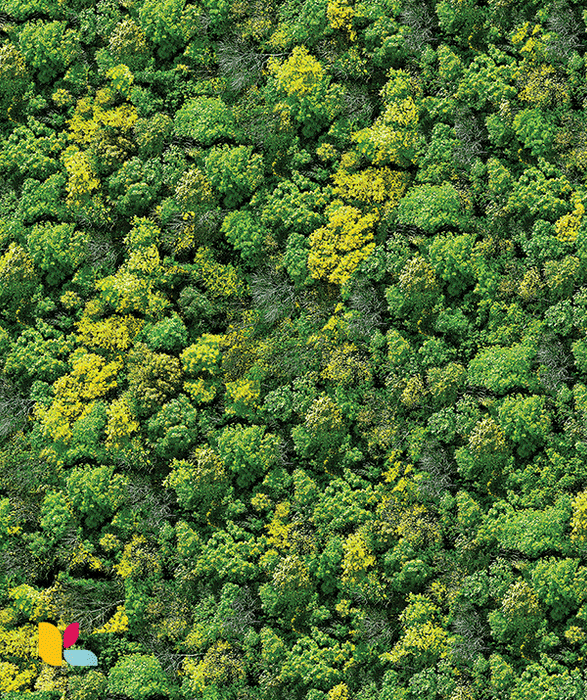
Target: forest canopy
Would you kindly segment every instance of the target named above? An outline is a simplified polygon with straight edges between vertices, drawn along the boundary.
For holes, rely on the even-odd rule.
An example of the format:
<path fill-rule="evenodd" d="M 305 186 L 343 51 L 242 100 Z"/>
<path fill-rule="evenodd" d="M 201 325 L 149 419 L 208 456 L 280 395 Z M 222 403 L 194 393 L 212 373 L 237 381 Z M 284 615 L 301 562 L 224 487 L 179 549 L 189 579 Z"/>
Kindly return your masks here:
<path fill-rule="evenodd" d="M 368 0 L 71 0 L 4 0 L 0 9 L 0 695 L 3 699 L 84 700 L 547 700 L 587 698 L 587 62 L 587 10 L 573 0 Z M 79 623 L 79 647 L 96 654 L 97 667 L 52 666 L 38 657 L 39 622 L 65 629 Z"/>

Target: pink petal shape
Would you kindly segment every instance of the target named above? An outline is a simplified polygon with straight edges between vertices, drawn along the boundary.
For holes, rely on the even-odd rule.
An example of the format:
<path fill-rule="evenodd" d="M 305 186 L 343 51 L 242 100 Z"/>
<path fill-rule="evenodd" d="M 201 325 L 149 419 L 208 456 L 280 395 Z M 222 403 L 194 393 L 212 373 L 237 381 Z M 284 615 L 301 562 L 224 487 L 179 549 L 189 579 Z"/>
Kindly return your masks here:
<path fill-rule="evenodd" d="M 68 648 L 74 644 L 77 640 L 79 636 L 79 623 L 72 623 L 64 630 L 63 637 L 63 644 L 64 648 Z"/>

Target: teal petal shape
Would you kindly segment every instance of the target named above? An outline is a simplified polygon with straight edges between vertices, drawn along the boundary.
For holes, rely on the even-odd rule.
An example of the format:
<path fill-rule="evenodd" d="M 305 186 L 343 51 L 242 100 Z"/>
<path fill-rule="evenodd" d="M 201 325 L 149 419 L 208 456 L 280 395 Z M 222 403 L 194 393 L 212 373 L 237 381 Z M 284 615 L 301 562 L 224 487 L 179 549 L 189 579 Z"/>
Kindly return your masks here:
<path fill-rule="evenodd" d="M 96 655 L 92 652 L 88 650 L 64 650 L 63 656 L 67 663 L 74 666 L 97 666 L 98 662 Z"/>

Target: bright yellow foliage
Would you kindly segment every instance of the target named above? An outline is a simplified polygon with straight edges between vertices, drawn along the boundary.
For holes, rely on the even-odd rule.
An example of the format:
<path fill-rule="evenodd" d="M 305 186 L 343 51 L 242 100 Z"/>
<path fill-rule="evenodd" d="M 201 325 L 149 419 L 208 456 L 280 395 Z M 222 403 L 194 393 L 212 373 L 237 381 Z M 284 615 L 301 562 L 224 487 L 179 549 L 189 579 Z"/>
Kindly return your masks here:
<path fill-rule="evenodd" d="M 558 219 L 555 225 L 555 229 L 558 239 L 564 242 L 573 243 L 576 241 L 578 230 L 581 224 L 583 216 L 585 212 L 585 207 L 576 192 L 570 200 L 574 205 L 573 213 L 565 215 Z"/>
<path fill-rule="evenodd" d="M 202 694 L 208 684 L 228 684 L 237 679 L 243 679 L 246 675 L 242 661 L 235 654 L 230 643 L 221 640 L 216 642 L 210 647 L 201 661 L 186 659 L 184 663 L 184 670 L 189 690 L 198 694 Z"/>
<path fill-rule="evenodd" d="M 587 491 L 583 491 L 576 496 L 573 502 L 573 513 L 571 521 L 571 527 L 572 529 L 570 537 L 572 541 L 582 543 L 587 542 Z"/>
<path fill-rule="evenodd" d="M 218 367 L 221 357 L 221 353 L 220 346 L 221 336 L 205 333 L 200 337 L 198 341 L 183 350 L 180 356 L 184 372 L 192 376 L 204 371 L 209 374 L 214 374 Z"/>
<path fill-rule="evenodd" d="M 313 96 L 318 90 L 321 83 L 325 77 L 325 72 L 320 63 L 309 54 L 305 46 L 296 46 L 293 50 L 291 56 L 282 64 L 274 58 L 270 58 L 267 67 L 268 71 L 276 75 L 277 79 L 277 86 L 279 90 L 285 92 L 288 97 L 306 97 Z"/>
<path fill-rule="evenodd" d="M 353 141 L 358 144 L 357 150 L 370 159 L 373 164 L 397 164 L 404 167 L 415 161 L 416 152 L 420 139 L 417 128 L 419 119 L 418 110 L 414 97 L 421 95 L 421 87 L 405 71 L 391 69 L 389 81 L 380 92 L 386 104 L 385 109 L 372 126 L 363 129 L 353 135 Z"/>
<path fill-rule="evenodd" d="M 121 397 L 111 403 L 107 410 L 108 420 L 106 431 L 106 440 L 105 444 L 108 449 L 113 446 L 117 448 L 127 444 L 131 435 L 139 431 L 140 427 L 139 423 L 135 420 L 126 397 Z"/>
<path fill-rule="evenodd" d="M 69 563 L 69 568 L 73 569 L 77 568 L 81 569 L 87 566 L 92 570 L 97 571 L 105 571 L 102 563 L 92 552 L 93 547 L 84 542 L 79 542 L 70 554 Z"/>
<path fill-rule="evenodd" d="M 236 270 L 232 265 L 222 265 L 214 260 L 212 251 L 206 247 L 199 247 L 194 257 L 194 264 L 197 268 L 199 277 L 201 281 L 205 286 L 207 291 L 215 297 L 226 298 L 233 296 L 239 297 L 243 294 L 245 287 Z"/>
<path fill-rule="evenodd" d="M 36 669 L 30 669 L 20 672 L 17 666 L 13 664 L 5 662 L 0 662 L 0 693 L 15 691 L 23 692 L 30 683 L 36 674 Z"/>
<path fill-rule="evenodd" d="M 99 132 L 105 128 L 120 129 L 125 133 L 131 130 L 138 118 L 137 110 L 134 106 L 127 103 L 114 108 L 106 109 L 100 104 L 99 95 L 93 105 L 90 96 L 82 97 L 78 102 L 73 117 L 67 121 L 70 130 L 69 139 L 83 146 L 90 146 L 98 137 Z M 105 92 L 104 94 L 105 99 L 109 97 Z M 101 102 L 109 102 L 108 98 Z"/>
<path fill-rule="evenodd" d="M 105 623 L 102 627 L 94 631 L 93 634 L 118 633 L 127 632 L 129 628 L 128 625 L 128 618 L 123 605 L 118 605 L 115 613 L 110 620 Z"/>
<path fill-rule="evenodd" d="M 518 293 L 523 300 L 528 301 L 536 299 L 540 291 L 545 286 L 540 279 L 540 273 L 536 268 L 532 268 L 526 272 L 523 279 L 520 283 Z"/>
<path fill-rule="evenodd" d="M 341 580 L 344 582 L 356 583 L 360 582 L 367 570 L 376 565 L 376 560 L 362 532 L 357 532 L 348 536 L 344 544 L 344 559 L 342 565 L 342 575 Z"/>
<path fill-rule="evenodd" d="M 197 404 L 202 403 L 209 403 L 216 397 L 217 387 L 214 383 L 201 378 L 195 381 L 187 381 L 183 383 L 183 391 L 189 395 L 193 403 Z"/>
<path fill-rule="evenodd" d="M 273 517 L 270 523 L 264 526 L 269 532 L 268 542 L 269 546 L 279 551 L 284 551 L 292 546 L 289 539 L 293 524 L 287 522 L 290 512 L 290 505 L 289 501 L 284 501 L 277 504 Z"/>
<path fill-rule="evenodd" d="M 68 194 L 68 202 L 74 202 L 89 196 L 100 188 L 100 181 L 97 177 L 92 167 L 89 159 L 86 153 L 81 151 L 74 146 L 70 146 L 65 151 L 63 155 L 63 161 L 68 174 L 68 181 L 66 187 Z"/>
<path fill-rule="evenodd" d="M 170 303 L 161 292 L 153 292 L 153 281 L 142 278 L 128 271 L 122 266 L 115 275 L 111 275 L 96 282 L 96 289 L 101 291 L 101 301 L 107 303 L 119 314 L 135 313 L 142 314 L 152 317 L 159 317 Z M 145 261 L 144 257 L 138 255 L 130 261 L 128 265 L 137 266 L 139 259 Z M 151 270 L 147 264 L 144 269 Z"/>
<path fill-rule="evenodd" d="M 400 398 L 401 403 L 408 408 L 412 409 L 419 405 L 421 401 L 427 392 L 422 379 L 420 375 L 415 375 L 408 380 Z"/>
<path fill-rule="evenodd" d="M 352 20 L 355 15 L 355 9 L 347 4 L 346 0 L 329 0 L 327 6 L 327 15 L 330 27 L 334 29 L 340 29 L 348 33 L 350 41 L 356 40 L 356 33 L 353 28 L 352 24 Z"/>
<path fill-rule="evenodd" d="M 556 76 L 556 71 L 551 65 L 543 64 L 542 65 L 524 68 L 520 68 L 517 76 L 520 83 L 524 85 L 523 89 L 519 93 L 519 98 L 525 101 L 536 105 L 542 108 L 556 104 L 563 104 L 569 101 L 569 94 L 567 89 L 563 82 Z"/>
<path fill-rule="evenodd" d="M 354 343 L 344 342 L 341 346 L 334 349 L 330 352 L 327 358 L 327 363 L 324 369 L 321 373 L 322 377 L 335 383 L 339 383 L 343 385 L 349 385 L 355 382 L 363 382 L 371 380 L 371 372 L 368 363 L 360 358 L 358 349 Z"/>
<path fill-rule="evenodd" d="M 404 193 L 409 181 L 409 174 L 405 172 L 394 170 L 388 167 L 368 168 L 355 173 L 350 173 L 342 168 L 332 175 L 335 184 L 334 193 L 348 203 L 362 205 L 377 203 L 385 203 L 388 211 L 396 207 Z"/>
<path fill-rule="evenodd" d="M 34 687 L 38 691 L 57 691 L 65 694 L 67 683 L 67 678 L 61 674 L 58 675 L 57 667 L 49 666 L 48 664 L 44 664 L 40 674 L 39 675 Z"/>
<path fill-rule="evenodd" d="M 116 314 L 107 319 L 94 321 L 85 316 L 76 325 L 80 342 L 84 345 L 91 347 L 98 347 L 116 353 L 127 350 L 132 344 L 133 339 L 144 325 L 144 320 L 136 318 L 129 314 L 124 316 Z"/>
<path fill-rule="evenodd" d="M 35 416 L 40 422 L 44 435 L 54 441 L 62 441 L 67 443 L 71 440 L 73 423 L 90 412 L 98 399 L 105 396 L 112 388 L 116 387 L 116 377 L 123 365 L 122 359 L 107 363 L 102 357 L 89 352 L 84 348 L 78 348 L 69 358 L 73 367 L 72 372 L 60 378 L 53 384 L 54 396 L 52 404 L 47 408 L 37 403 L 34 410 Z"/>
<path fill-rule="evenodd" d="M 140 578 L 150 573 L 159 572 L 162 567 L 157 556 L 154 552 L 148 551 L 146 547 L 147 541 L 143 535 L 134 534 L 130 543 L 125 546 L 122 558 L 119 564 L 115 565 L 114 569 L 119 576 L 124 579 L 130 576 L 134 576 Z"/>
<path fill-rule="evenodd" d="M 331 283 L 342 284 L 348 281 L 360 262 L 368 257 L 375 248 L 373 228 L 378 220 L 376 213 L 363 216 L 360 210 L 354 207 L 344 205 L 341 200 L 335 200 L 326 209 L 328 220 L 327 225 L 314 231 L 310 236 L 310 251 L 308 259 L 308 266 L 314 279 L 326 279 Z"/>
<path fill-rule="evenodd" d="M 233 382 L 226 382 L 227 399 L 228 397 L 233 404 L 226 407 L 226 415 L 242 415 L 247 412 L 258 408 L 258 401 L 260 394 L 260 383 L 257 381 L 244 379 L 240 379 Z"/>

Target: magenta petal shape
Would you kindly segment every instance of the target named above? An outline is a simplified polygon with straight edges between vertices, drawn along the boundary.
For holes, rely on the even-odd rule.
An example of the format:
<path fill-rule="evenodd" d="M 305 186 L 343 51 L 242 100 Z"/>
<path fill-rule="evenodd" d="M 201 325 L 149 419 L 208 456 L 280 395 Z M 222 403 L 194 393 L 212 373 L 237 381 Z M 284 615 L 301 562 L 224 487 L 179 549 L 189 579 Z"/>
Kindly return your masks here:
<path fill-rule="evenodd" d="M 63 637 L 63 647 L 67 648 L 73 645 L 77 640 L 79 636 L 79 623 L 72 623 L 64 630 Z"/>

